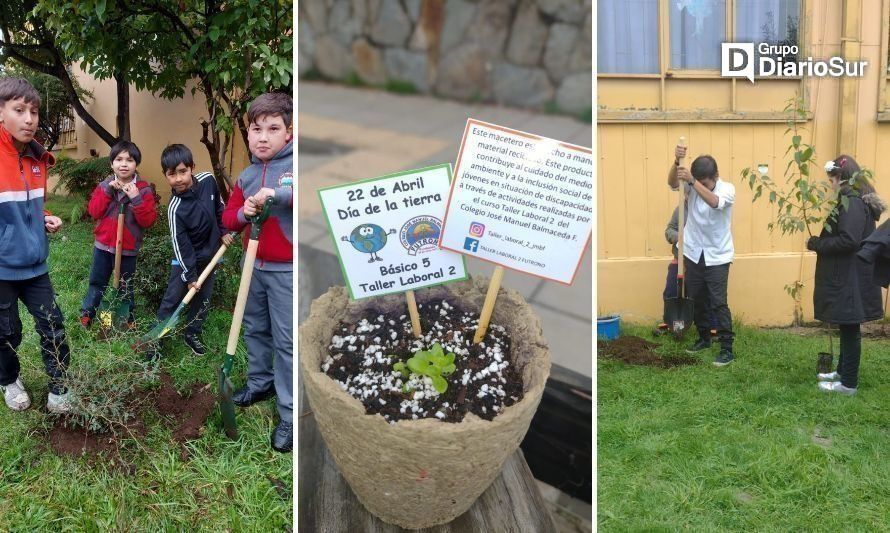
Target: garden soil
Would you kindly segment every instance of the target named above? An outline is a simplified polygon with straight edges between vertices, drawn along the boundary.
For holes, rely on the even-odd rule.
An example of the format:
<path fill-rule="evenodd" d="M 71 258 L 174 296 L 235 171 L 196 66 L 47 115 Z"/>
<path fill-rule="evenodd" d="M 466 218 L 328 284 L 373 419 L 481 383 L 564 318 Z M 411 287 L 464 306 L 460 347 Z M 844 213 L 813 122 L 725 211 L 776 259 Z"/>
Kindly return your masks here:
<path fill-rule="evenodd" d="M 173 387 L 172 377 L 163 372 L 160 377 L 161 385 L 159 389 L 150 391 L 151 399 L 143 406 L 143 410 L 151 409 L 161 415 L 173 429 L 173 440 L 181 444 L 199 437 L 206 420 L 213 411 L 216 399 L 209 385 L 194 382 L 184 396 Z M 119 430 L 117 435 L 111 434 L 97 434 L 78 428 L 65 426 L 63 418 L 58 420 L 48 433 L 49 445 L 56 454 L 68 456 L 95 455 L 105 452 L 118 452 L 124 438 L 138 438 L 144 436 L 146 429 L 141 412 L 125 429 Z"/>
<path fill-rule="evenodd" d="M 369 415 L 360 401 L 345 393 L 335 381 L 320 371 L 335 329 L 340 322 L 354 320 L 370 307 L 385 313 L 402 309 L 407 313 L 405 295 L 399 294 L 351 302 L 344 287 L 335 287 L 313 302 L 309 318 L 300 329 L 300 366 L 308 399 L 319 429 L 341 473 L 364 506 L 372 513 L 386 522 L 410 529 L 418 529 L 446 523 L 467 511 L 498 475 L 505 460 L 517 449 L 527 430 L 540 401 L 550 369 L 550 350 L 542 334 L 540 320 L 517 291 L 501 288 L 491 321 L 504 327 L 512 339 L 514 364 L 522 376 L 524 397 L 489 422 L 470 413 L 459 423 L 445 423 L 435 419 L 402 420 L 391 426 L 380 414 Z M 476 277 L 471 280 L 415 291 L 417 301 L 423 303 L 446 299 L 463 309 L 481 309 L 488 285 L 488 278 Z"/>
<path fill-rule="evenodd" d="M 598 352 L 603 358 L 620 360 L 628 364 L 666 368 L 696 364 L 698 360 L 692 357 L 683 356 L 669 357 L 663 357 L 653 351 L 660 346 L 635 336 L 624 336 L 614 340 L 600 343 Z"/>

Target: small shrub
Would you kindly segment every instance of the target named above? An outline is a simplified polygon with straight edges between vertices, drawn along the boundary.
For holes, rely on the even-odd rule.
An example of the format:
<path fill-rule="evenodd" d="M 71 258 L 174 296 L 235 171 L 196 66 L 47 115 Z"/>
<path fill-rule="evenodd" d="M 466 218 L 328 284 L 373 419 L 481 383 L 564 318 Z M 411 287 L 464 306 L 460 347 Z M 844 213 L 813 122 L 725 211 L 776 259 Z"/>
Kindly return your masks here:
<path fill-rule="evenodd" d="M 71 194 L 87 201 L 98 183 L 111 174 L 110 162 L 107 157 L 78 160 L 66 157 L 60 157 L 52 171 L 59 175 L 59 181 L 52 192 L 56 193 L 59 188 L 63 187 Z"/>
<path fill-rule="evenodd" d="M 403 80 L 388 80 L 385 85 L 385 89 L 390 92 L 398 94 L 415 94 L 419 93 L 418 89 L 412 82 Z"/>

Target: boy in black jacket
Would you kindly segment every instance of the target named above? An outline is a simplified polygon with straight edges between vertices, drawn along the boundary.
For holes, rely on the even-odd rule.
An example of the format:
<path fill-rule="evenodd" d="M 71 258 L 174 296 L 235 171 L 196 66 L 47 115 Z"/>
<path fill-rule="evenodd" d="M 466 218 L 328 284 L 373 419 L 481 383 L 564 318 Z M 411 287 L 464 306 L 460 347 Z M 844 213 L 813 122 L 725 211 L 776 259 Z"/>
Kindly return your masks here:
<path fill-rule="evenodd" d="M 189 305 L 188 321 L 184 335 L 184 341 L 196 355 L 204 355 L 206 350 L 199 337 L 211 298 L 214 279 L 213 272 L 200 287 L 196 280 L 217 251 L 221 243 L 230 246 L 235 241 L 222 226 L 222 213 L 225 206 L 219 194 L 214 176 L 208 172 L 194 173 L 193 153 L 183 144 L 171 144 L 163 150 L 161 158 L 162 169 L 172 189 L 172 195 L 168 208 L 168 220 L 175 257 L 165 294 L 156 315 L 159 322 L 169 318 L 187 292 L 195 286 L 199 291 Z"/>

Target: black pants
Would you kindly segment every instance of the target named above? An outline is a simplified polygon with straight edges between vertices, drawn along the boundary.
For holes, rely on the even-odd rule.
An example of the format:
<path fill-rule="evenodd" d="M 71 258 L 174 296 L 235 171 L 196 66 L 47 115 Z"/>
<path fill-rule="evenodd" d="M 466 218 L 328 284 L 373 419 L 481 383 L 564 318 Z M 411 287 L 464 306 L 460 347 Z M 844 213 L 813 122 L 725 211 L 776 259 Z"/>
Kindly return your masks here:
<path fill-rule="evenodd" d="M 695 308 L 694 321 L 701 339 L 710 340 L 710 329 L 709 310 L 716 317 L 718 337 L 722 350 L 732 351 L 733 342 L 732 319 L 727 300 L 728 278 L 730 264 L 710 266 L 705 266 L 704 253 L 697 264 L 684 256 L 685 276 L 685 282 L 688 295 L 693 299 Z"/>
<path fill-rule="evenodd" d="M 189 308 L 187 321 L 178 323 L 185 325 L 185 333 L 197 335 L 201 333 L 203 323 L 208 311 L 214 283 L 215 271 L 206 279 L 198 292 L 189 304 Z M 171 316 L 190 288 L 181 279 L 182 269 L 180 265 L 173 265 L 171 271 L 166 290 L 156 315 L 159 322 L 165 320 Z M 203 271 L 207 264 L 198 263 L 197 268 L 198 273 Z"/>
<path fill-rule="evenodd" d="M 86 315 L 93 319 L 100 304 L 114 269 L 115 254 L 93 247 L 93 259 L 90 271 L 88 291 L 82 303 L 81 310 L 81 316 Z M 130 315 L 127 320 L 134 321 L 135 300 L 131 281 L 136 267 L 136 256 L 121 255 L 120 299 L 129 303 Z"/>
<path fill-rule="evenodd" d="M 20 365 L 17 350 L 22 340 L 22 324 L 18 311 L 18 299 L 23 302 L 34 319 L 40 342 L 42 356 L 46 372 L 50 378 L 49 391 L 55 394 L 62 394 L 66 391 L 62 381 L 70 359 L 70 351 L 64 330 L 62 314 L 55 301 L 55 297 L 48 273 L 26 280 L 0 280 L 0 385 L 9 385 L 19 377 Z"/>
<path fill-rule="evenodd" d="M 839 325 L 840 339 L 840 355 L 838 361 L 837 371 L 841 378 L 841 382 L 844 387 L 855 388 L 858 386 L 858 376 L 861 354 L 861 332 L 859 323 L 850 325 Z"/>

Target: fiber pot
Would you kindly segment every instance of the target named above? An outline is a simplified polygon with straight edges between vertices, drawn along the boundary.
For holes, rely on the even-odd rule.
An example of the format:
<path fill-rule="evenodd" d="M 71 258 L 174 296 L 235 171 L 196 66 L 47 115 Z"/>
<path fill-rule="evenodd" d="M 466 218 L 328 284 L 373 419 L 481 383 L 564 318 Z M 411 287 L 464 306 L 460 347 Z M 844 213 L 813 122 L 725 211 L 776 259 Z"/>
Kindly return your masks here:
<path fill-rule="evenodd" d="M 407 313 L 405 295 L 398 294 L 351 302 L 344 287 L 334 287 L 312 303 L 309 319 L 300 327 L 299 356 L 307 396 L 319 429 L 341 473 L 364 506 L 383 521 L 410 529 L 420 529 L 446 523 L 467 511 L 498 475 L 505 460 L 516 450 L 527 431 L 541 398 L 550 370 L 550 351 L 541 331 L 540 320 L 517 291 L 501 288 L 491 323 L 503 325 L 511 336 L 513 362 L 522 374 L 524 398 L 505 409 L 490 422 L 468 413 L 461 423 L 445 423 L 435 419 L 403 420 L 391 426 L 381 415 L 368 415 L 360 402 L 343 391 L 340 386 L 320 369 L 336 326 L 341 320 L 352 321 L 368 307 L 384 312 L 402 309 Z M 471 280 L 415 291 L 418 303 L 444 299 L 467 310 L 481 309 L 489 279 L 476 276 Z"/>

